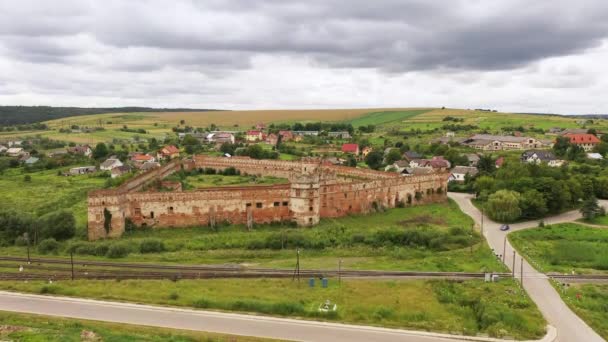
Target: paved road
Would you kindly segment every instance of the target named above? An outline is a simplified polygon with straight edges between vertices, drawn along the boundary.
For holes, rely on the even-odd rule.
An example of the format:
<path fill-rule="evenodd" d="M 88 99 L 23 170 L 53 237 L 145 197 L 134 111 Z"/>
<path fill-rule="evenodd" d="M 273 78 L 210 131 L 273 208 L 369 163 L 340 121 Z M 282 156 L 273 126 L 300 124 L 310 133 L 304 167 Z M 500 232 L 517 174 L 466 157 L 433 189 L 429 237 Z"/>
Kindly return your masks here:
<path fill-rule="evenodd" d="M 398 341 L 413 342 L 454 342 L 454 339 L 442 337 L 438 334 L 372 327 L 268 317 L 227 313 L 171 308 L 124 303 L 110 302 L 73 298 L 44 296 L 0 291 L 0 310 L 103 321 L 181 329 L 224 333 L 247 336 L 254 336 L 286 340 L 310 341 L 363 342 L 375 341 L 380 342 Z"/>
<path fill-rule="evenodd" d="M 524 288 L 537 305 L 547 321 L 557 329 L 559 342 L 584 342 L 605 341 L 596 333 L 582 320 L 568 308 L 559 295 L 549 282 L 548 277 L 534 269 L 527 261 L 523 260 L 523 282 Z M 503 249 L 506 241 L 505 263 L 512 271 L 513 265 L 513 248 L 506 239 L 507 232 L 499 231 L 500 224 L 492 221 L 484 215 L 484 234 L 491 248 L 495 250 L 497 254 L 503 254 Z M 449 193 L 449 197 L 456 201 L 461 210 L 473 218 L 477 224 L 481 223 L 481 212 L 471 202 L 472 194 Z M 548 224 L 552 224 L 573 221 L 581 217 L 579 211 L 570 211 L 543 220 Z M 537 227 L 539 220 L 514 224 L 510 225 L 512 231 Z M 522 258 L 518 254 L 515 258 L 515 274 L 519 279 Z M 605 205 L 605 200 L 600 204 Z"/>

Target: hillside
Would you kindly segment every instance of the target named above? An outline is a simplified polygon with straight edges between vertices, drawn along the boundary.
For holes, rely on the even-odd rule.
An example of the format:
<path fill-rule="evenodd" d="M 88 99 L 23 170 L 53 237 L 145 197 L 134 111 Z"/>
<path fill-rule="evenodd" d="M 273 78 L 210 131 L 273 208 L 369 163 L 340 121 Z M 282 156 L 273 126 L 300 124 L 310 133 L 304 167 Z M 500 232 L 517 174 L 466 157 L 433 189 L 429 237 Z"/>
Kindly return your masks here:
<path fill-rule="evenodd" d="M 15 125 L 33 123 L 62 118 L 68 117 L 106 113 L 120 113 L 143 112 L 172 112 L 177 111 L 182 112 L 195 111 L 199 112 L 204 111 L 208 111 L 211 109 L 190 109 L 176 108 L 178 109 L 167 108 L 157 109 L 159 108 L 137 107 L 96 108 L 66 107 L 34 106 L 0 106 L 0 126 L 7 125 Z"/>

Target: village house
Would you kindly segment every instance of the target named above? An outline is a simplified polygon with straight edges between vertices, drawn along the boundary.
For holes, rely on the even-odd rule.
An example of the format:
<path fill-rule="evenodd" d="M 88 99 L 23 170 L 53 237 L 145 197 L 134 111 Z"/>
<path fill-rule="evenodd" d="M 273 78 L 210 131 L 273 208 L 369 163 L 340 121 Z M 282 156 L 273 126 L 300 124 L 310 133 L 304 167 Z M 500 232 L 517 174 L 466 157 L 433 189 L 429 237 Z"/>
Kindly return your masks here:
<path fill-rule="evenodd" d="M 365 147 L 361 150 L 361 153 L 364 158 L 365 157 L 371 152 L 373 151 L 373 148 L 368 146 L 367 146 Z"/>
<path fill-rule="evenodd" d="M 271 133 L 266 138 L 265 142 L 270 145 L 275 146 L 277 145 L 278 141 L 278 135 Z"/>
<path fill-rule="evenodd" d="M 400 172 L 403 176 L 415 176 L 426 175 L 431 174 L 435 172 L 432 168 L 422 167 L 410 167 L 406 168 Z"/>
<path fill-rule="evenodd" d="M 266 124 L 262 123 L 257 123 L 259 124 L 256 124 L 255 128 L 256 130 L 260 130 L 261 131 L 266 130 L 267 127 Z"/>
<path fill-rule="evenodd" d="M 599 138 L 592 134 L 583 134 L 568 134 L 562 135 L 569 139 L 570 143 L 582 147 L 586 152 L 590 151 L 597 145 L 601 142 Z"/>
<path fill-rule="evenodd" d="M 116 167 L 122 166 L 123 164 L 120 160 L 114 157 L 114 158 L 111 157 L 104 161 L 100 166 L 100 170 L 107 171 L 109 171 Z"/>
<path fill-rule="evenodd" d="M 302 136 L 300 137 L 307 136 L 317 136 L 319 135 L 319 131 L 292 131 L 293 135 L 296 136 Z"/>
<path fill-rule="evenodd" d="M 122 176 L 127 173 L 131 172 L 131 168 L 129 166 L 125 165 L 120 165 L 122 166 L 118 166 L 111 169 L 111 178 L 116 178 Z"/>
<path fill-rule="evenodd" d="M 229 143 L 234 144 L 235 142 L 235 138 L 233 134 L 232 133 L 224 132 L 213 132 L 206 135 L 205 136 L 205 142 L 220 145 L 224 143 Z"/>
<path fill-rule="evenodd" d="M 3 145 L 0 145 L 0 153 L 3 153 L 7 151 L 8 149 L 9 148 Z"/>
<path fill-rule="evenodd" d="M 30 156 L 29 156 L 24 160 L 24 164 L 28 165 L 32 165 L 38 162 L 40 159 L 36 157 Z"/>
<path fill-rule="evenodd" d="M 346 143 L 348 144 L 343 144 L 341 150 L 343 153 L 347 153 L 357 155 L 359 155 L 360 151 L 359 146 L 358 144 L 350 143 Z"/>
<path fill-rule="evenodd" d="M 477 134 L 461 141 L 462 144 L 480 150 L 513 150 L 533 148 L 551 147 L 551 143 L 539 140 L 531 137 L 513 136 L 504 136 L 484 134 Z"/>
<path fill-rule="evenodd" d="M 83 166 L 79 167 L 75 167 L 70 169 L 68 173 L 68 175 L 80 175 L 84 174 L 95 173 L 97 170 L 95 166 Z"/>
<path fill-rule="evenodd" d="M 407 162 L 417 159 L 422 159 L 423 157 L 422 155 L 414 151 L 406 151 L 402 156 L 404 160 L 409 161 Z"/>
<path fill-rule="evenodd" d="M 262 131 L 258 130 L 250 130 L 246 132 L 245 139 L 248 142 L 256 142 L 261 141 L 264 139 L 264 135 Z"/>
<path fill-rule="evenodd" d="M 28 153 L 24 151 L 23 148 L 17 147 L 11 147 L 6 150 L 6 154 L 11 157 L 19 157 L 27 154 Z"/>
<path fill-rule="evenodd" d="M 520 158 L 522 162 L 539 164 L 541 163 L 545 163 L 549 166 L 556 167 L 563 165 L 564 161 L 556 158 L 554 154 L 550 151 L 542 150 L 531 150 L 523 152 Z"/>
<path fill-rule="evenodd" d="M 467 154 L 466 157 L 468 161 L 469 166 L 476 167 L 480 159 L 480 157 L 479 155 L 475 153 L 470 153 L 472 154 Z"/>
<path fill-rule="evenodd" d="M 156 160 L 152 155 L 140 153 L 136 153 L 132 155 L 131 160 L 133 162 L 138 164 L 142 164 L 146 162 L 155 162 Z"/>
<path fill-rule="evenodd" d="M 157 153 L 157 159 L 159 160 L 172 159 L 178 157 L 179 157 L 180 153 L 179 149 L 175 146 L 173 145 L 169 145 L 164 147 Z"/>
<path fill-rule="evenodd" d="M 23 141 L 17 140 L 15 141 L 9 141 L 8 143 L 8 147 L 15 147 L 22 146 Z"/>
<path fill-rule="evenodd" d="M 77 146 L 71 147 L 68 148 L 68 152 L 74 154 L 81 155 L 87 157 L 91 157 L 93 152 L 89 145 L 78 145 Z"/>
<path fill-rule="evenodd" d="M 409 162 L 409 166 L 414 168 L 415 167 L 429 168 L 438 170 L 449 169 L 451 165 L 449 161 L 440 156 L 435 156 L 431 159 L 415 159 Z"/>
<path fill-rule="evenodd" d="M 385 169 L 385 171 L 390 171 L 392 170 L 396 172 L 401 173 L 407 168 L 409 167 L 409 162 L 405 160 L 398 160 L 391 164 L 386 166 Z"/>
<path fill-rule="evenodd" d="M 351 139 L 351 136 L 349 132 L 347 131 L 339 131 L 337 132 L 328 132 L 328 137 L 332 138 L 345 139 Z"/>
<path fill-rule="evenodd" d="M 281 136 L 281 141 L 285 142 L 290 141 L 294 139 L 294 136 L 292 132 L 288 130 L 280 130 L 278 133 L 279 136 Z"/>
<path fill-rule="evenodd" d="M 464 166 L 455 166 L 451 171 L 448 181 L 451 182 L 451 181 L 458 182 L 460 183 L 465 181 L 467 174 L 471 177 L 475 177 L 478 173 L 478 169 L 476 167 Z"/>
<path fill-rule="evenodd" d="M 137 167 L 144 172 L 147 171 L 158 168 L 161 166 L 160 163 L 153 161 L 148 161 L 141 164 L 136 164 Z"/>

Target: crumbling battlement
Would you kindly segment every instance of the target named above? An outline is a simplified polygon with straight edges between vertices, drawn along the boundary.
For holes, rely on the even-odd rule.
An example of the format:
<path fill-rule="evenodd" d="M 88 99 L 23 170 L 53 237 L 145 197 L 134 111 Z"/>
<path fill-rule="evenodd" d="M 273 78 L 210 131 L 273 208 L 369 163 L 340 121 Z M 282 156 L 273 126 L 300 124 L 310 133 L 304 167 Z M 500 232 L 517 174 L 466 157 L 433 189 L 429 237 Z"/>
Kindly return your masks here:
<path fill-rule="evenodd" d="M 359 213 L 369 213 L 381 207 L 391 208 L 401 204 L 406 206 L 446 200 L 448 173 L 404 177 L 398 174 L 371 170 L 327 165 L 316 159 L 295 161 L 256 160 L 244 157 L 221 158 L 205 156 L 196 156 L 191 160 L 174 160 L 158 169 L 139 175 L 116 189 L 91 191 L 88 200 L 88 235 L 90 240 L 122 236 L 127 219 L 137 226 L 162 227 L 178 227 L 208 225 L 213 226 L 222 222 L 248 225 L 284 221 L 294 222 L 301 226 L 316 225 L 322 217 L 337 217 Z M 207 188 L 190 191 L 176 191 L 162 192 L 142 191 L 147 184 L 163 178 L 183 168 L 187 170 L 207 168 L 222 170 L 233 166 L 242 173 L 256 175 L 289 178 L 290 184 L 263 186 L 236 186 Z"/>

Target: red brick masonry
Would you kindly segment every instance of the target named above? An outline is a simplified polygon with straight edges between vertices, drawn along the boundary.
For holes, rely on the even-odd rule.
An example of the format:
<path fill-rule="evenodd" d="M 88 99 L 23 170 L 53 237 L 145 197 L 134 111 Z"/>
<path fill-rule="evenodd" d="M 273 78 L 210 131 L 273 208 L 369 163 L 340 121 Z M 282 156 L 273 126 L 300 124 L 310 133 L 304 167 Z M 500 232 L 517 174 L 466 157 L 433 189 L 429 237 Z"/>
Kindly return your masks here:
<path fill-rule="evenodd" d="M 88 196 L 88 236 L 90 240 L 108 237 L 118 237 L 123 234 L 127 217 L 137 226 L 168 227 L 179 227 L 207 225 L 211 226 L 223 222 L 249 225 L 277 221 L 293 221 L 302 227 L 317 224 L 322 217 L 338 217 L 356 213 L 367 213 L 379 207 L 393 208 L 401 203 L 407 206 L 423 203 L 446 201 L 448 172 L 417 176 L 403 176 L 399 174 L 363 169 L 326 165 L 315 159 L 296 161 L 255 160 L 247 157 L 220 158 L 196 155 L 193 160 L 174 160 L 160 168 L 144 173 L 125 183 L 116 189 L 91 191 Z M 240 173 L 288 178 L 290 183 L 282 185 L 218 187 L 184 191 L 178 190 L 169 192 L 145 191 L 145 186 L 156 180 L 160 180 L 181 169 L 210 168 L 221 170 L 234 166 Z"/>

